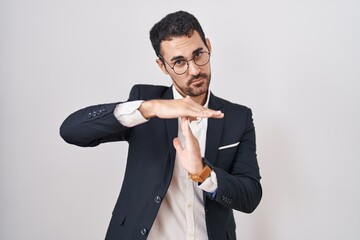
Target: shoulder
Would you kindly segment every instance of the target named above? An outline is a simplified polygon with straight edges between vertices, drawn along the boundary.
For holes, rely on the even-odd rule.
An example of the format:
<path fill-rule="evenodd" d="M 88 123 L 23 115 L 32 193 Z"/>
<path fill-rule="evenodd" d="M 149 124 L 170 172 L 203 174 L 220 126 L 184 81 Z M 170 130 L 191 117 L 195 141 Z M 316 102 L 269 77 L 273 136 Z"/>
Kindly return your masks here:
<path fill-rule="evenodd" d="M 224 126 L 226 126 L 223 131 L 227 131 L 234 132 L 235 129 L 239 129 L 238 133 L 239 132 L 243 133 L 247 129 L 252 129 L 254 128 L 253 121 L 253 117 L 252 110 L 248 107 L 247 106 L 231 102 L 227 100 L 217 97 L 216 98 L 214 95 L 213 102 L 217 102 L 218 106 L 222 106 L 217 109 L 221 110 L 224 114 Z"/>
<path fill-rule="evenodd" d="M 170 87 L 166 86 L 156 85 L 138 84 L 133 86 L 130 93 L 129 100 L 141 99 L 142 100 L 147 100 L 161 97 Z"/>

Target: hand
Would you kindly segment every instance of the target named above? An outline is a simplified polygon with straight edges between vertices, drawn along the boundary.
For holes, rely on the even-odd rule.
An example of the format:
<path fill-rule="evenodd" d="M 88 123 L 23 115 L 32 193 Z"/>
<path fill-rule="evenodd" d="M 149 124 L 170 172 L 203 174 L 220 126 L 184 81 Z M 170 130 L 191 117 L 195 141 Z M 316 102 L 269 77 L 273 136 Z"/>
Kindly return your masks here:
<path fill-rule="evenodd" d="M 180 130 L 184 138 L 184 147 L 181 143 L 179 138 L 174 138 L 173 143 L 177 153 L 177 157 L 181 164 L 188 173 L 193 174 L 198 174 L 203 170 L 204 166 L 201 155 L 198 141 L 191 131 L 189 119 L 185 117 L 181 117 Z"/>
<path fill-rule="evenodd" d="M 182 99 L 170 100 L 151 100 L 143 102 L 140 107 L 139 110 L 145 118 L 157 117 L 165 119 L 177 118 L 180 117 L 203 118 L 223 118 L 224 114 L 220 111 L 217 111 L 206 108 L 199 104 L 195 102 L 188 96 Z"/>

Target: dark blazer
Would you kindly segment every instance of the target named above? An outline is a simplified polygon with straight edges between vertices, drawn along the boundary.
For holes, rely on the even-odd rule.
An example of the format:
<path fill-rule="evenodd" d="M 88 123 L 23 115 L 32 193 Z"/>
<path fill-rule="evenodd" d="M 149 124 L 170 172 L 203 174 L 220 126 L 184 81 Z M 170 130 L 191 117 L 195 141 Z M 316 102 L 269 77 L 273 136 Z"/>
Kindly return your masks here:
<path fill-rule="evenodd" d="M 152 118 L 147 122 L 131 128 L 121 125 L 112 112 L 118 103 L 113 103 L 87 107 L 72 114 L 64 121 L 60 129 L 60 134 L 66 142 L 80 146 L 95 146 L 102 143 L 116 141 L 127 141 L 129 145 L 127 163 L 125 174 L 119 197 L 115 206 L 106 237 L 107 240 L 121 240 L 146 239 L 157 214 L 162 200 L 168 189 L 172 176 L 176 152 L 173 146 L 173 139 L 178 135 L 178 119 L 166 119 Z M 218 189 L 214 198 L 204 192 L 204 203 L 208 235 L 210 240 L 236 239 L 233 209 L 247 213 L 251 213 L 259 204 L 262 194 L 259 170 L 256 154 L 255 134 L 251 110 L 247 107 L 231 103 L 215 96 L 211 93 L 209 101 L 209 108 L 223 111 L 224 119 L 208 119 L 205 158 L 216 173 L 218 182 Z M 132 89 L 128 101 L 156 99 L 173 99 L 172 87 L 142 85 L 135 85 Z M 229 145 L 234 147 L 221 148 Z"/>

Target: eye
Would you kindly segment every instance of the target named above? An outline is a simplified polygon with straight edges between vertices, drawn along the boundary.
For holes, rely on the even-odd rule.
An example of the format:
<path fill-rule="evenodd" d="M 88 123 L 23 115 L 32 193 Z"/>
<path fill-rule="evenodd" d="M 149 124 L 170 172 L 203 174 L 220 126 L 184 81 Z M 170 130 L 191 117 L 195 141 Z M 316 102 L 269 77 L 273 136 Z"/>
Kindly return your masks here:
<path fill-rule="evenodd" d="M 176 60 L 174 63 L 174 66 L 183 66 L 184 65 L 186 61 L 184 60 L 178 59 L 180 60 Z"/>
<path fill-rule="evenodd" d="M 204 52 L 198 52 L 194 54 L 194 57 L 195 59 L 200 58 L 203 53 Z"/>

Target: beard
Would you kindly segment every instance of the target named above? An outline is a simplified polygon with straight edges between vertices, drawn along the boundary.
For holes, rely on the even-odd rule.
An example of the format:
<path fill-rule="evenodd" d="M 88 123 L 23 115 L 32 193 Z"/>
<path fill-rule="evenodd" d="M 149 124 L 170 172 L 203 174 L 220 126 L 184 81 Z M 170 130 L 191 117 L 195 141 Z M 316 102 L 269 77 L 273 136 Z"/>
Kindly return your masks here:
<path fill-rule="evenodd" d="M 190 79 L 186 81 L 186 86 L 184 90 L 183 88 L 183 92 L 192 97 L 199 96 L 203 94 L 206 94 L 208 91 L 211 79 L 211 74 L 210 74 L 201 73 L 196 76 L 191 77 Z M 194 85 L 194 81 L 201 78 L 205 79 L 199 83 L 195 83 Z"/>

